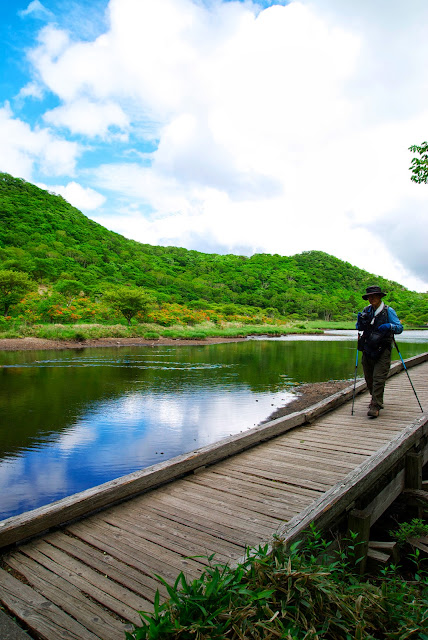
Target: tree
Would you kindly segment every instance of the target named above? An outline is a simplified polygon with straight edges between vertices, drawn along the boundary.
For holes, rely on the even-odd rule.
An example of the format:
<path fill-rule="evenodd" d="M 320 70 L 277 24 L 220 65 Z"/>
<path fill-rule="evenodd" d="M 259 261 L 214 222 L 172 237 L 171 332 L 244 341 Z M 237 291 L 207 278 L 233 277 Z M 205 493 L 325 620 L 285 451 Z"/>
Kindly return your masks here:
<path fill-rule="evenodd" d="M 21 299 L 26 293 L 35 288 L 35 284 L 29 279 L 27 274 L 25 273 L 12 270 L 0 270 L 0 311 L 4 316 L 8 315 L 9 308 L 21 300 Z"/>
<path fill-rule="evenodd" d="M 68 279 L 60 279 L 54 286 L 54 290 L 59 293 L 65 296 L 67 300 L 67 304 L 70 305 L 72 301 L 75 297 L 79 296 L 84 288 L 81 282 L 76 280 Z"/>
<path fill-rule="evenodd" d="M 138 313 L 142 312 L 147 314 L 149 306 L 154 300 L 143 289 L 135 287 L 121 286 L 109 290 L 104 293 L 104 297 L 114 309 L 120 311 L 130 326 L 132 318 Z"/>
<path fill-rule="evenodd" d="M 416 157 L 412 159 L 411 165 L 409 168 L 412 172 L 411 181 L 418 183 L 428 183 L 428 142 L 423 142 L 420 146 L 416 145 L 412 145 L 409 149 L 412 153 L 417 153 L 420 157 Z"/>

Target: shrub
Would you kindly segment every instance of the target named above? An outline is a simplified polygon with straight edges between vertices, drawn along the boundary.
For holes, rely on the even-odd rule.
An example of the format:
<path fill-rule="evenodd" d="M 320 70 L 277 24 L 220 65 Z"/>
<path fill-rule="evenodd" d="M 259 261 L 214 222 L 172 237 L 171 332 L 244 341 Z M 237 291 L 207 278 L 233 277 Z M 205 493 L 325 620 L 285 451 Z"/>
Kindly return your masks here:
<path fill-rule="evenodd" d="M 200 577 L 189 581 L 182 572 L 172 586 L 158 576 L 168 593 L 169 599 L 161 605 L 158 591 L 155 597 L 153 614 L 141 612 L 142 624 L 126 634 L 127 640 L 183 640 L 193 638 L 204 640 L 272 640 L 277 637 L 286 640 L 318 640 L 373 639 L 397 640 L 411 637 L 427 640 L 428 610 L 428 584 L 426 580 L 408 583 L 391 570 L 388 576 L 384 575 L 377 582 L 361 579 L 352 571 L 355 547 L 350 539 L 349 552 L 339 551 L 334 562 L 323 566 L 317 559 L 330 546 L 317 534 L 304 548 L 298 542 L 287 548 L 277 539 L 270 553 L 267 546 L 249 554 L 246 560 L 235 568 L 213 564 L 213 555 L 209 559 L 209 565 Z"/>

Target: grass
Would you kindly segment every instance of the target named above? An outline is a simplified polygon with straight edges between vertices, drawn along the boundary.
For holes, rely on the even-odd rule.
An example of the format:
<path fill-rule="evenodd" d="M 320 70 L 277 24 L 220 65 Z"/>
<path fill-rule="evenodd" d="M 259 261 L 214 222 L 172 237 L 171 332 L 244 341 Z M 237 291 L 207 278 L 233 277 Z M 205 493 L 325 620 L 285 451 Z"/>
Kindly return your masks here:
<path fill-rule="evenodd" d="M 179 324 L 166 328 L 162 326 L 153 324 L 133 324 L 129 326 L 125 324 L 106 325 L 100 324 L 44 324 L 36 325 L 16 324 L 0 332 L 0 338 L 12 338 L 33 337 L 45 339 L 82 342 L 88 340 L 103 338 L 125 338 L 140 337 L 150 340 L 155 340 L 161 337 L 186 340 L 202 340 L 214 337 L 234 338 L 252 336 L 278 336 L 290 334 L 322 333 L 322 329 L 312 328 L 303 323 L 297 324 L 268 325 L 261 324 L 257 325 L 232 322 L 219 325 L 209 322 L 197 325 L 189 326 Z"/>
<path fill-rule="evenodd" d="M 168 599 L 162 603 L 157 592 L 152 613 L 140 612 L 142 623 L 126 634 L 127 640 L 274 640 L 404 640 L 408 638 L 428 640 L 428 572 L 419 565 L 410 581 L 401 578 L 398 567 L 392 566 L 383 570 L 375 579 L 361 578 L 355 573 L 355 537 L 351 537 L 345 550 L 338 550 L 329 564 L 324 564 L 318 559 L 327 555 L 329 544 L 313 528 L 306 543 L 294 543 L 288 548 L 278 539 L 269 553 L 266 546 L 248 554 L 246 560 L 235 568 L 214 564 L 211 556 L 209 566 L 199 578 L 188 580 L 181 572 L 173 586 L 158 577 L 168 591 Z"/>

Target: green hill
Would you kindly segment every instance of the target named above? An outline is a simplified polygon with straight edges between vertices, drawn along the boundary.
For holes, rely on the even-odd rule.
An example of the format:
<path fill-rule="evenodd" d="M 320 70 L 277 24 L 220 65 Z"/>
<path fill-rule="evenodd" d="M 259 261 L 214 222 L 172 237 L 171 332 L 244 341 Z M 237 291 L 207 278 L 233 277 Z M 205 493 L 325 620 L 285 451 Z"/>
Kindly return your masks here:
<path fill-rule="evenodd" d="M 89 219 L 60 196 L 52 194 L 32 184 L 0 172 L 0 269 L 10 269 L 24 272 L 40 285 L 52 286 L 62 280 L 77 280 L 88 297 L 98 296 L 110 284 L 126 284 L 144 287 L 160 303 L 177 303 L 200 308 L 210 304 L 241 305 L 274 310 L 284 317 L 293 314 L 309 318 L 350 318 L 362 306 L 361 293 L 369 284 L 378 283 L 389 292 L 388 300 L 399 312 L 416 316 L 420 320 L 428 321 L 428 303 L 426 294 L 410 292 L 400 285 L 376 276 L 322 252 L 312 251 L 292 256 L 257 254 L 250 257 L 231 255 L 206 254 L 181 248 L 154 246 L 133 241 L 109 230 Z"/>

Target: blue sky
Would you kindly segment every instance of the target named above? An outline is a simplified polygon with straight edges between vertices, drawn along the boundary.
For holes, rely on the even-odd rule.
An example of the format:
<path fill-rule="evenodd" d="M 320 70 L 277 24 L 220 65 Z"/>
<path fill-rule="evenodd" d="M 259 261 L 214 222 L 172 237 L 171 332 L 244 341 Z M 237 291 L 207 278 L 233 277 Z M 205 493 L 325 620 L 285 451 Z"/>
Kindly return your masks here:
<path fill-rule="evenodd" d="M 149 244 L 174 245 L 204 251 L 247 254 L 266 252 L 287 255 L 313 249 L 324 251 L 418 291 L 428 291 L 427 226 L 428 186 L 410 183 L 410 146 L 428 139 L 428 3 L 424 0 L 360 0 L 292 0 L 288 2 L 227 2 L 216 0 L 9 0 L 2 9 L 0 75 L 0 169 L 59 193 L 93 219 L 126 236 Z"/>

